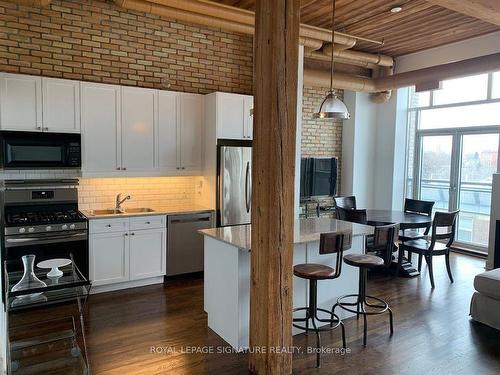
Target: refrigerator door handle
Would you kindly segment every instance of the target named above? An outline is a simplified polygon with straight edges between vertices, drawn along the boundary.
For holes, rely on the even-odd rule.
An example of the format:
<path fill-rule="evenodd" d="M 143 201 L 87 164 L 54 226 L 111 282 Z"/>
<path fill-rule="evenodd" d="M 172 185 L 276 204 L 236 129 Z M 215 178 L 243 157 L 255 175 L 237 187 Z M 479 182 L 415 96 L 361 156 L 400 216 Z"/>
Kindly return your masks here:
<path fill-rule="evenodd" d="M 246 167 L 245 186 L 245 201 L 247 213 L 250 211 L 249 194 L 249 180 L 250 168 L 250 164 L 248 161 Z"/>

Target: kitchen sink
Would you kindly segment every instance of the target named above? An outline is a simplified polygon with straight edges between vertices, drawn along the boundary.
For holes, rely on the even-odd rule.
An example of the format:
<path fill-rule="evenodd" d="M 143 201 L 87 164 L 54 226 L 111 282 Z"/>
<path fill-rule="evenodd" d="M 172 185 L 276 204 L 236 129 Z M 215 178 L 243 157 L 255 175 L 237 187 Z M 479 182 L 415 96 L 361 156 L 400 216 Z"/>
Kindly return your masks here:
<path fill-rule="evenodd" d="M 95 216 L 110 215 L 123 214 L 123 212 L 122 210 L 112 209 L 99 209 L 95 210 L 91 210 L 90 213 L 91 215 Z"/>
<path fill-rule="evenodd" d="M 154 212 L 154 210 L 150 208 L 127 208 L 122 210 L 124 211 L 122 212 L 127 213 L 145 213 Z"/>

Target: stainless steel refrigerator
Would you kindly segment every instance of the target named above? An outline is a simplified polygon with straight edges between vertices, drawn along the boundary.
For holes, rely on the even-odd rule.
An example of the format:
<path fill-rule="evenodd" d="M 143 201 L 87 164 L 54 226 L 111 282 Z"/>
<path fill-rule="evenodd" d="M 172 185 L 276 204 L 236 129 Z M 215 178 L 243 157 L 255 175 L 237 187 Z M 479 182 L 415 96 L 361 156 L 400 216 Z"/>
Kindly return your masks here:
<path fill-rule="evenodd" d="M 227 141 L 218 144 L 218 164 L 217 209 L 217 226 L 228 226 L 244 224 L 249 224 L 251 216 L 251 200 L 252 180 L 251 182 L 252 153 L 251 142 L 245 141 Z"/>

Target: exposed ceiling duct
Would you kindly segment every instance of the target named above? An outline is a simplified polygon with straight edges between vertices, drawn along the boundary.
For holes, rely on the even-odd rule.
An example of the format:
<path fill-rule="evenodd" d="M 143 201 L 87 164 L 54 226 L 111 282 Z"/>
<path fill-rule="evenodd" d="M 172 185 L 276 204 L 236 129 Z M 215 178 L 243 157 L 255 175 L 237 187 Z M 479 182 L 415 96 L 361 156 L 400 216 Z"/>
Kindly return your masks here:
<path fill-rule="evenodd" d="M 5 0 L 8 2 L 18 4 L 23 6 L 40 7 L 45 7 L 49 5 L 52 1 L 53 0 Z"/>
<path fill-rule="evenodd" d="M 389 75 L 373 78 L 359 77 L 337 73 L 334 78 L 337 88 L 342 89 L 375 93 L 398 89 L 398 88 L 455 78 L 491 72 L 500 70 L 500 53 L 464 60 L 440 65 L 393 75 Z M 327 87 L 330 79 L 329 71 L 310 69 L 304 70 L 304 84 L 316 86 Z"/>
<path fill-rule="evenodd" d="M 177 20 L 240 33 L 254 35 L 255 16 L 254 12 L 205 0 L 112 0 L 120 7 L 134 11 L 154 14 Z M 335 32 L 332 40 L 332 31 L 303 24 L 301 24 L 299 42 L 306 48 L 306 57 L 326 61 L 325 56 L 331 55 L 331 49 L 333 44 L 335 61 L 371 69 L 376 69 L 380 66 L 393 67 L 393 59 L 389 56 L 366 53 L 352 50 L 358 40 L 379 44 L 380 42 L 365 38 L 361 38 L 343 33 Z M 341 74 L 345 78 L 343 82 L 347 85 L 347 80 L 358 82 L 359 78 L 352 76 Z M 359 87 L 359 83 L 355 83 L 354 87 Z"/>
<path fill-rule="evenodd" d="M 382 102 L 390 97 L 390 91 L 402 87 L 425 84 L 446 79 L 500 70 L 500 54 L 496 54 L 427 68 L 399 74 L 392 76 L 393 59 L 389 56 L 357 51 L 350 49 L 360 40 L 377 43 L 377 41 L 361 38 L 343 33 L 335 32 L 332 45 L 332 33 L 328 30 L 302 24 L 300 30 L 300 43 L 305 46 L 305 56 L 320 61 L 329 61 L 329 55 L 333 46 L 335 61 L 372 70 L 372 77 L 359 76 L 337 72 L 334 77 L 335 87 L 341 89 L 374 93 L 379 93 L 371 97 L 376 102 Z M 254 35 L 254 28 L 255 16 L 254 12 L 205 0 L 113 0 L 118 6 L 134 11 L 156 14 L 168 18 L 250 35 Z M 323 87 L 328 86 L 330 77 L 329 72 L 325 70 L 307 68 L 304 73 L 304 84 Z M 48 6 L 52 0 L 9 0 L 12 2 L 28 6 Z"/>
<path fill-rule="evenodd" d="M 219 28 L 240 33 L 254 35 L 255 16 L 254 12 L 204 0 L 112 0 L 119 6 L 129 10 L 155 14 L 180 21 L 194 23 L 205 26 Z M 360 61 L 366 63 L 376 63 L 380 60 L 380 65 L 392 67 L 393 61 L 391 57 L 372 54 L 349 50 L 360 40 L 373 43 L 381 43 L 367 38 L 361 38 L 343 33 L 335 32 L 334 41 L 337 57 L 344 59 L 344 64 L 352 60 L 356 63 Z M 306 47 L 309 52 L 321 49 L 325 43 L 332 45 L 332 32 L 328 30 L 303 24 L 300 25 L 300 43 Z"/>

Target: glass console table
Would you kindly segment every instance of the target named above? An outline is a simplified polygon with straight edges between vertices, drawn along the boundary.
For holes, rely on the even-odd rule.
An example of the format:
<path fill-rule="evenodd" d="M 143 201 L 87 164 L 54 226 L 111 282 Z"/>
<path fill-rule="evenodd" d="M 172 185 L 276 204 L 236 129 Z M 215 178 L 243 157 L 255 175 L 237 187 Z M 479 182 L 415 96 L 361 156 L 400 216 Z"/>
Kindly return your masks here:
<path fill-rule="evenodd" d="M 60 268 L 64 275 L 57 278 L 47 278 L 47 270 L 35 269 L 35 274 L 46 286 L 31 287 L 24 290 L 12 291 L 13 286 L 17 284 L 23 277 L 23 271 L 19 270 L 21 261 L 4 261 L 6 320 L 8 374 L 90 374 L 86 342 L 83 312 L 91 286 L 91 282 L 85 278 L 74 263 Z M 56 317 L 61 312 L 66 316 Z"/>

